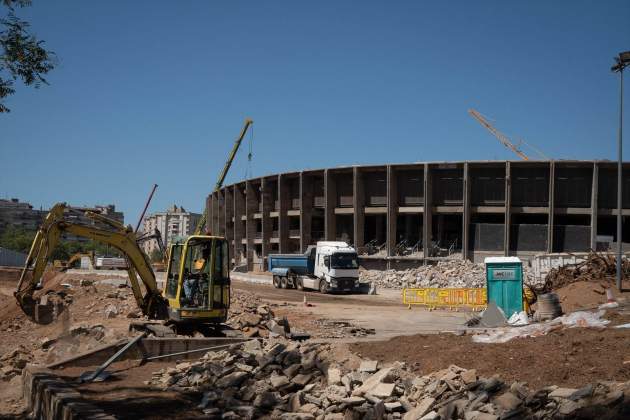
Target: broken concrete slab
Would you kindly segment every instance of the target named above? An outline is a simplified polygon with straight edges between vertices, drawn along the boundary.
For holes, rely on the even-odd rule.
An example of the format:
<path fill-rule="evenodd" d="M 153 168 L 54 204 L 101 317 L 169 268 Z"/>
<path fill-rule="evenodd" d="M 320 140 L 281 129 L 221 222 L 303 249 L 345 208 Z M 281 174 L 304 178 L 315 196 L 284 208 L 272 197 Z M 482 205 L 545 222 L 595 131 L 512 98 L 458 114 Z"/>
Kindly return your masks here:
<path fill-rule="evenodd" d="M 359 396 L 368 392 L 378 384 L 384 381 L 392 372 L 392 368 L 383 368 L 378 371 L 374 374 L 365 380 L 362 385 L 356 388 L 351 394 Z"/>
<path fill-rule="evenodd" d="M 513 410 L 519 407 L 523 402 L 517 396 L 510 392 L 506 392 L 495 399 L 495 404 L 507 411 Z"/>
<path fill-rule="evenodd" d="M 326 375 L 327 379 L 327 383 L 330 385 L 337 385 L 341 384 L 341 373 L 340 369 L 336 368 L 329 368 Z"/>
<path fill-rule="evenodd" d="M 569 399 L 572 395 L 576 393 L 577 389 L 569 388 L 557 388 L 556 390 L 552 391 L 549 395 L 550 398 L 560 398 Z"/>
<path fill-rule="evenodd" d="M 431 408 L 435 402 L 435 399 L 431 397 L 426 397 L 418 402 L 417 406 L 412 410 L 408 412 L 404 415 L 403 420 L 418 420 L 422 418 Z"/>
<path fill-rule="evenodd" d="M 508 325 L 506 316 L 498 307 L 494 301 L 490 301 L 488 304 L 481 317 L 480 322 L 484 326 L 490 328 L 502 327 Z"/>
<path fill-rule="evenodd" d="M 386 398 L 392 396 L 395 387 L 395 383 L 379 383 L 367 392 L 375 397 Z"/>
<path fill-rule="evenodd" d="M 359 372 L 374 373 L 377 371 L 378 363 L 378 361 L 367 360 L 363 361 L 362 361 L 360 365 L 358 370 Z"/>

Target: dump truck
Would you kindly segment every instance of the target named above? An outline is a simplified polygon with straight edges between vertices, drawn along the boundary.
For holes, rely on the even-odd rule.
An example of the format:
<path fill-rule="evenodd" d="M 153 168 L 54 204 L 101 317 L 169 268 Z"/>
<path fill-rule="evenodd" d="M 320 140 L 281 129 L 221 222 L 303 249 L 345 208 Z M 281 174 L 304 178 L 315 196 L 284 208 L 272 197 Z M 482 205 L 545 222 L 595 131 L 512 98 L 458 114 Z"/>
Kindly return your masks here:
<path fill-rule="evenodd" d="M 279 288 L 314 289 L 324 293 L 330 292 L 345 291 L 355 292 L 359 290 L 358 257 L 356 249 L 345 242 L 335 241 L 320 241 L 315 245 L 311 245 L 304 254 L 268 254 L 268 271 L 272 273 L 274 287 Z"/>

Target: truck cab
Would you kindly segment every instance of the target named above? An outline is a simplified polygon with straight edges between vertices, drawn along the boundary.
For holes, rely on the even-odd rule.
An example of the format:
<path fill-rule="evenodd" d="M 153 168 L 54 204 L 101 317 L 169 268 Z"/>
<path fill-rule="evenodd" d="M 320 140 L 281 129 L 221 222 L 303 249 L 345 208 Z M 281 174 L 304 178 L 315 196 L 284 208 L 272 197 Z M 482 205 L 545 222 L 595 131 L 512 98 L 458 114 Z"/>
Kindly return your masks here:
<path fill-rule="evenodd" d="M 326 287 L 320 284 L 319 290 L 324 292 L 329 290 L 350 291 L 359 288 L 358 273 L 358 256 L 356 250 L 345 242 L 331 241 L 321 241 L 317 243 L 315 257 L 314 272 L 314 276 L 327 283 Z"/>

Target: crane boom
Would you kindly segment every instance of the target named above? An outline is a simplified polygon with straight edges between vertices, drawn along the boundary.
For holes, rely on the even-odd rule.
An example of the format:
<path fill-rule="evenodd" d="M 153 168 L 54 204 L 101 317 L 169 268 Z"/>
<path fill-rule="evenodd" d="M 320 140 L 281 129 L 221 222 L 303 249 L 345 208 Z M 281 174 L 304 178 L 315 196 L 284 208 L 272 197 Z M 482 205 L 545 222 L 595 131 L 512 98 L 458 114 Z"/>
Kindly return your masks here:
<path fill-rule="evenodd" d="M 245 121 L 242 129 L 239 135 L 235 141 L 232 149 L 215 185 L 214 192 L 218 191 L 222 187 L 223 183 L 232 164 L 238 150 L 249 128 L 253 124 L 253 120 L 248 118 Z M 198 223 L 194 234 L 197 235 L 201 234 L 202 231 L 206 224 L 207 218 L 205 210 Z"/>
<path fill-rule="evenodd" d="M 239 135 L 236 140 L 224 167 L 219 175 L 214 191 L 219 190 L 222 186 L 225 179 L 243 139 L 245 136 L 250 126 L 253 122 L 251 119 L 246 119 L 243 127 Z"/>
<path fill-rule="evenodd" d="M 469 108 L 468 113 L 474 118 L 483 126 L 495 136 L 503 145 L 511 150 L 516 154 L 523 160 L 527 161 L 531 159 L 510 141 L 509 138 L 499 131 L 493 126 L 479 113 L 475 110 Z"/>

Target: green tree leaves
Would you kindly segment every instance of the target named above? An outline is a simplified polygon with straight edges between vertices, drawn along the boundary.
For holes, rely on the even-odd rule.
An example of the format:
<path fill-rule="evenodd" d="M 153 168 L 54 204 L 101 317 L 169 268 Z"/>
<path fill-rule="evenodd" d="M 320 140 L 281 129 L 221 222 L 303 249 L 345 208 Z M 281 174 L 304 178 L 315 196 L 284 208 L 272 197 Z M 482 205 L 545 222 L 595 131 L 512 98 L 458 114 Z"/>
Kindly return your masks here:
<path fill-rule="evenodd" d="M 90 240 L 86 242 L 72 241 L 68 241 L 62 239 L 54 250 L 50 259 L 51 261 L 56 259 L 65 260 L 76 253 L 94 251 L 97 256 L 110 256 L 119 257 L 123 255 L 115 248 L 99 242 Z M 6 248 L 17 252 L 28 253 L 37 231 L 28 230 L 18 227 L 12 226 L 8 226 L 0 236 L 0 247 Z"/>
<path fill-rule="evenodd" d="M 29 23 L 18 18 L 15 14 L 14 6 L 26 7 L 31 4 L 30 0 L 1 0 L 3 5 L 7 7 L 7 14 L 0 17 L 0 113 L 10 111 L 2 101 L 7 97 L 15 93 L 14 82 L 19 79 L 26 85 L 31 85 L 38 88 L 43 84 L 49 84 L 43 76 L 55 67 L 55 57 L 53 52 L 46 50 L 43 46 L 43 41 L 39 40 L 29 32 Z"/>

